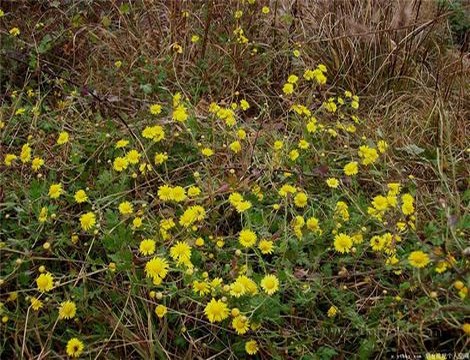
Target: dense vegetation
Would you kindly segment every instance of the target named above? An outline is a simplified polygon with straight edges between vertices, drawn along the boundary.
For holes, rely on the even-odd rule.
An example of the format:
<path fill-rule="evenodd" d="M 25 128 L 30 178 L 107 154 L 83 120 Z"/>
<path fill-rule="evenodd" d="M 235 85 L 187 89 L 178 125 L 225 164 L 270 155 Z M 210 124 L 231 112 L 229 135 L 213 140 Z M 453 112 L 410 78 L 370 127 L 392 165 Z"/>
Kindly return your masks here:
<path fill-rule="evenodd" d="M 469 272 L 469 102 L 468 9 L 462 2 L 430 1 L 222 1 L 77 1 L 2 1 L 0 13 L 0 162 L 0 358 L 211 359 L 296 359 L 389 358 L 400 355 L 437 359 L 465 356 L 470 341 Z"/>

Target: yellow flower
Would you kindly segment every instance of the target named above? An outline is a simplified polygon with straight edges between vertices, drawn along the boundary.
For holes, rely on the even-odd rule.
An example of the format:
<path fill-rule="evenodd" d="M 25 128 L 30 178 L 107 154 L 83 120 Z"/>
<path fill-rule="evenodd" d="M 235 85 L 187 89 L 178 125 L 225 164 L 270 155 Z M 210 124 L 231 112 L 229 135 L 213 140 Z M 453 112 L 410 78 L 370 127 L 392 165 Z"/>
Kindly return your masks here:
<path fill-rule="evenodd" d="M 264 239 L 259 242 L 258 247 L 262 253 L 263 254 L 270 254 L 273 252 L 274 244 L 273 246 L 273 241 L 269 241 L 269 240 Z"/>
<path fill-rule="evenodd" d="M 334 178 L 328 178 L 326 181 L 327 185 L 331 188 L 336 188 L 339 186 L 339 182 L 338 179 Z"/>
<path fill-rule="evenodd" d="M 68 142 L 69 140 L 69 133 L 65 131 L 61 132 L 60 132 L 58 137 L 57 142 L 58 145 L 62 145 Z"/>
<path fill-rule="evenodd" d="M 126 201 L 122 202 L 118 205 L 119 211 L 122 215 L 128 215 L 133 213 L 133 206 L 130 202 Z"/>
<path fill-rule="evenodd" d="M 168 157 L 167 153 L 156 153 L 154 159 L 155 164 L 158 165 L 163 164 L 167 159 L 168 161 Z"/>
<path fill-rule="evenodd" d="M 155 310 L 156 315 L 160 318 L 163 318 L 167 312 L 167 307 L 161 304 L 157 306 Z"/>
<path fill-rule="evenodd" d="M 156 247 L 156 243 L 154 240 L 150 239 L 143 239 L 145 240 L 141 241 L 139 248 L 140 253 L 146 256 L 154 254 Z"/>
<path fill-rule="evenodd" d="M 223 301 L 212 298 L 210 302 L 205 306 L 204 312 L 206 316 L 211 323 L 217 322 L 221 322 L 229 316 L 229 310 L 227 306 Z"/>
<path fill-rule="evenodd" d="M 240 107 L 245 111 L 249 109 L 250 107 L 250 106 L 247 100 L 243 99 L 240 102 Z"/>
<path fill-rule="evenodd" d="M 34 171 L 38 171 L 44 164 L 44 160 L 38 157 L 35 157 L 32 161 L 32 168 Z"/>
<path fill-rule="evenodd" d="M 194 222 L 198 221 L 202 221 L 205 218 L 206 214 L 205 209 L 201 206 L 195 205 L 197 206 L 192 206 L 185 210 L 185 211 L 181 216 L 179 220 L 180 225 L 187 227 L 191 226 Z"/>
<path fill-rule="evenodd" d="M 402 195 L 402 208 L 401 208 L 404 215 L 411 215 L 415 212 L 414 205 L 413 206 L 414 200 L 413 198 L 409 193 Z"/>
<path fill-rule="evenodd" d="M 352 241 L 351 237 L 343 233 L 339 233 L 341 234 L 336 235 L 334 239 L 334 244 L 335 250 L 341 253 L 349 253 L 353 245 L 353 241 Z"/>
<path fill-rule="evenodd" d="M 235 317 L 232 321 L 232 326 L 239 335 L 242 335 L 246 333 L 249 329 L 249 321 L 247 317 L 242 315 L 240 315 Z"/>
<path fill-rule="evenodd" d="M 201 191 L 199 187 L 195 186 L 191 186 L 188 190 L 187 193 L 189 197 L 194 197 L 200 195 Z"/>
<path fill-rule="evenodd" d="M 114 159 L 113 166 L 114 170 L 120 172 L 128 168 L 128 161 L 126 158 L 122 157 L 117 157 Z"/>
<path fill-rule="evenodd" d="M 170 248 L 170 254 L 173 260 L 178 262 L 176 263 L 180 264 L 182 263 L 186 264 L 190 261 L 191 253 L 191 248 L 187 242 L 183 241 L 180 241 Z"/>
<path fill-rule="evenodd" d="M 279 282 L 278 278 L 274 275 L 266 275 L 261 281 L 261 286 L 265 292 L 269 295 L 271 295 L 278 291 L 279 287 Z"/>
<path fill-rule="evenodd" d="M 327 314 L 327 316 L 331 318 L 335 317 L 338 311 L 338 308 L 335 306 L 331 306 L 328 311 Z"/>
<path fill-rule="evenodd" d="M 378 236 L 373 236 L 370 241 L 370 244 L 373 250 L 376 251 L 381 251 L 385 246 L 385 241 L 384 237 Z"/>
<path fill-rule="evenodd" d="M 200 37 L 199 36 L 195 34 L 196 35 L 192 35 L 191 38 L 191 42 L 193 43 L 197 43 L 200 39 Z"/>
<path fill-rule="evenodd" d="M 386 141 L 382 140 L 380 140 L 379 142 L 378 140 L 377 147 L 380 153 L 383 153 L 387 151 L 388 147 L 388 145 Z"/>
<path fill-rule="evenodd" d="M 171 197 L 174 201 L 178 202 L 182 202 L 183 201 L 187 198 L 185 189 L 184 188 L 180 186 L 177 186 L 172 188 L 172 193 Z"/>
<path fill-rule="evenodd" d="M 167 185 L 163 185 L 161 186 L 160 186 L 157 193 L 158 195 L 160 200 L 164 201 L 168 201 L 173 200 L 173 192 L 171 187 Z"/>
<path fill-rule="evenodd" d="M 23 145 L 22 148 L 20 155 L 20 160 L 24 163 L 26 163 L 30 161 L 31 159 L 31 147 L 27 143 Z"/>
<path fill-rule="evenodd" d="M 165 258 L 159 257 L 154 257 L 146 263 L 145 268 L 145 270 L 146 276 L 154 279 L 164 279 L 166 276 L 168 272 L 168 268 L 169 266 Z"/>
<path fill-rule="evenodd" d="M 307 219 L 306 224 L 307 228 L 311 231 L 318 232 L 316 233 L 321 233 L 321 230 L 319 225 L 319 221 L 318 219 L 314 217 L 311 217 Z"/>
<path fill-rule="evenodd" d="M 45 222 L 47 220 L 48 212 L 48 208 L 46 207 L 42 207 L 39 215 L 38 220 L 40 222 Z"/>
<path fill-rule="evenodd" d="M 380 211 L 385 211 L 388 207 L 389 203 L 387 198 L 381 195 L 377 195 L 379 196 L 375 196 L 372 202 L 373 207 L 377 210 Z"/>
<path fill-rule="evenodd" d="M 238 19 L 242 17 L 243 13 L 241 10 L 237 10 L 234 15 L 235 18 Z"/>
<path fill-rule="evenodd" d="M 246 293 L 246 289 L 242 281 L 236 281 L 230 285 L 230 295 L 234 296 L 234 297 L 238 298 Z"/>
<path fill-rule="evenodd" d="M 250 340 L 245 343 L 245 351 L 250 355 L 255 355 L 258 351 L 258 345 L 256 341 L 257 340 Z"/>
<path fill-rule="evenodd" d="M 202 155 L 207 156 L 205 157 L 209 157 L 213 155 L 214 153 L 215 152 L 211 149 L 206 147 L 201 150 Z"/>
<path fill-rule="evenodd" d="M 247 248 L 252 246 L 256 243 L 257 237 L 257 236 L 254 232 L 249 229 L 244 229 L 240 231 L 239 237 L 239 241 L 241 245 Z"/>
<path fill-rule="evenodd" d="M 126 158 L 129 163 L 132 164 L 138 164 L 140 159 L 141 155 L 137 150 L 131 150 L 126 154 Z"/>
<path fill-rule="evenodd" d="M 17 36 L 20 34 L 20 29 L 18 27 L 14 27 L 9 30 L 9 34 L 16 37 Z"/>
<path fill-rule="evenodd" d="M 207 294 L 211 291 L 210 287 L 208 283 L 204 281 L 199 281 L 195 280 L 192 284 L 193 290 L 195 293 L 199 293 L 200 296 L 203 296 Z"/>
<path fill-rule="evenodd" d="M 300 141 L 299 139 L 298 148 L 299 148 L 304 150 L 309 148 L 310 144 L 305 139 L 301 139 Z"/>
<path fill-rule="evenodd" d="M 63 189 L 61 184 L 60 183 L 58 184 L 53 184 L 50 186 L 48 194 L 50 198 L 55 199 L 59 198 L 62 193 L 63 195 Z"/>
<path fill-rule="evenodd" d="M 470 336 L 470 323 L 464 323 L 461 328 L 462 330 L 462 332 L 463 330 L 465 334 Z"/>
<path fill-rule="evenodd" d="M 295 161 L 300 155 L 298 151 L 299 150 L 293 149 L 289 154 L 289 158 L 293 161 Z"/>
<path fill-rule="evenodd" d="M 31 302 L 31 306 L 34 311 L 37 311 L 43 307 L 43 302 L 35 297 L 31 297 L 30 302 Z"/>
<path fill-rule="evenodd" d="M 298 80 L 298 76 L 292 74 L 292 75 L 289 76 L 287 82 L 288 80 L 288 83 L 292 84 L 296 84 Z"/>
<path fill-rule="evenodd" d="M 303 192 L 300 192 L 296 194 L 294 198 L 294 202 L 295 206 L 302 208 L 304 208 L 308 203 L 308 198 L 307 194 Z"/>
<path fill-rule="evenodd" d="M 356 175 L 358 172 L 358 163 L 354 161 L 345 165 L 344 170 L 345 175 L 349 176 Z"/>
<path fill-rule="evenodd" d="M 46 292 L 50 291 L 53 287 L 53 282 L 54 280 L 52 274 L 48 273 L 44 273 L 39 275 L 39 276 L 36 280 L 37 287 L 40 292 Z"/>
<path fill-rule="evenodd" d="M 428 265 L 430 261 L 429 256 L 425 253 L 422 251 L 414 251 L 408 256 L 408 260 L 411 266 L 418 268 L 422 268 Z"/>
<path fill-rule="evenodd" d="M 136 229 L 142 226 L 142 218 L 140 217 L 135 217 L 133 220 L 133 228 Z"/>
<path fill-rule="evenodd" d="M 17 159 L 17 156 L 13 154 L 6 154 L 4 160 L 4 164 L 7 166 L 11 166 L 13 161 Z"/>
<path fill-rule="evenodd" d="M 282 149 L 284 144 L 283 141 L 278 140 L 276 141 L 275 141 L 273 146 L 274 150 L 278 151 Z"/>
<path fill-rule="evenodd" d="M 70 301 L 65 301 L 60 304 L 59 311 L 59 319 L 71 319 L 75 317 L 76 311 L 76 305 L 74 302 Z"/>
<path fill-rule="evenodd" d="M 335 104 L 333 100 L 329 100 L 328 102 L 323 102 L 322 106 L 329 112 L 334 113 L 335 113 L 337 109 L 337 105 Z"/>
<path fill-rule="evenodd" d="M 71 357 L 76 357 L 78 358 L 82 353 L 84 349 L 84 345 L 82 341 L 81 341 L 77 338 L 73 338 L 68 341 L 66 348 L 67 355 Z"/>
<path fill-rule="evenodd" d="M 87 201 L 88 199 L 88 197 L 85 191 L 81 189 L 75 193 L 74 198 L 77 203 L 82 203 Z"/>
<path fill-rule="evenodd" d="M 378 156 L 378 154 L 377 150 L 366 145 L 363 145 L 359 147 L 358 154 L 359 156 L 362 160 L 362 164 L 364 165 L 368 165 L 373 163 L 377 160 Z"/>
<path fill-rule="evenodd" d="M 118 141 L 117 141 L 115 145 L 115 148 L 118 149 L 126 147 L 129 143 L 129 141 L 127 140 L 122 139 Z"/>
<path fill-rule="evenodd" d="M 150 108 L 150 113 L 153 115 L 157 115 L 161 113 L 162 109 L 161 105 L 157 104 L 152 104 L 151 106 L 150 104 L 149 110 Z"/>
<path fill-rule="evenodd" d="M 155 142 L 159 142 L 165 138 L 165 134 L 164 130 L 161 126 L 157 125 L 153 126 L 149 126 L 145 128 L 142 132 L 142 135 L 144 138 L 151 139 Z"/>
<path fill-rule="evenodd" d="M 96 222 L 96 217 L 94 213 L 93 212 L 89 212 L 82 215 L 81 214 L 80 220 L 81 226 L 83 230 L 87 231 L 91 229 L 95 226 Z"/>
<path fill-rule="evenodd" d="M 297 192 L 297 189 L 293 186 L 288 184 L 284 184 L 278 192 L 279 195 L 285 197 L 289 194 L 293 194 Z"/>
<path fill-rule="evenodd" d="M 179 105 L 173 110 L 173 114 L 172 116 L 173 120 L 175 120 L 179 122 L 185 122 L 188 118 L 188 116 L 186 108 L 185 109 L 184 105 Z"/>
<path fill-rule="evenodd" d="M 239 141 L 236 141 L 232 142 L 229 146 L 230 150 L 234 152 L 235 153 L 236 153 L 240 152 L 242 148 L 240 143 Z"/>
<path fill-rule="evenodd" d="M 283 91 L 285 95 L 291 95 L 294 91 L 294 85 L 290 83 L 285 83 L 283 86 L 282 91 Z"/>

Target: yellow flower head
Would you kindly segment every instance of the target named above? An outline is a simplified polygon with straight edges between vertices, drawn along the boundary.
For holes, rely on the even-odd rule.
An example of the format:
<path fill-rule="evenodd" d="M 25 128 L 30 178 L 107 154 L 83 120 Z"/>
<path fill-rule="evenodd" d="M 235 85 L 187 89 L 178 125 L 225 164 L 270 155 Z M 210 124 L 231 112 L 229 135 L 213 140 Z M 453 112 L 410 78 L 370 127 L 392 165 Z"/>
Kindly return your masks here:
<path fill-rule="evenodd" d="M 327 314 L 327 316 L 331 318 L 335 317 L 338 311 L 338 308 L 335 306 L 331 306 L 328 311 Z"/>
<path fill-rule="evenodd" d="M 121 202 L 118 207 L 119 208 L 119 212 L 123 215 L 128 215 L 133 213 L 133 205 L 128 201 L 123 201 L 125 202 Z"/>
<path fill-rule="evenodd" d="M 244 229 L 240 231 L 239 237 L 239 241 L 241 245 L 247 248 L 252 246 L 256 243 L 257 237 L 257 236 L 252 230 L 248 229 Z"/>
<path fill-rule="evenodd" d="M 153 115 L 157 115 L 161 113 L 162 109 L 161 105 L 157 104 L 152 104 L 151 106 L 150 104 L 149 110 L 150 108 L 150 113 Z"/>
<path fill-rule="evenodd" d="M 146 276 L 154 279 L 164 279 L 166 276 L 168 272 L 168 267 L 169 267 L 168 263 L 165 258 L 158 257 L 154 257 L 146 263 L 145 268 Z"/>
<path fill-rule="evenodd" d="M 65 131 L 61 131 L 63 132 L 60 132 L 58 137 L 57 142 L 58 145 L 62 145 L 68 142 L 69 140 L 69 133 Z"/>
<path fill-rule="evenodd" d="M 345 165 L 344 170 L 345 175 L 350 176 L 356 175 L 358 172 L 358 163 L 354 161 Z"/>
<path fill-rule="evenodd" d="M 116 157 L 113 162 L 113 166 L 114 170 L 120 172 L 128 168 L 128 161 L 126 158 L 122 157 Z"/>
<path fill-rule="evenodd" d="M 337 188 L 339 185 L 339 180 L 335 178 L 328 178 L 326 181 L 327 185 L 331 188 Z"/>
<path fill-rule="evenodd" d="M 67 342 L 66 351 L 68 356 L 78 358 L 82 353 L 84 349 L 84 345 L 82 341 L 81 341 L 77 338 L 72 338 Z"/>
<path fill-rule="evenodd" d="M 71 319 L 75 317 L 76 311 L 76 305 L 74 302 L 70 301 L 66 301 L 62 303 L 61 302 L 59 309 L 59 319 Z"/>
<path fill-rule="evenodd" d="M 258 247 L 260 250 L 262 254 L 272 254 L 274 248 L 273 241 L 272 241 L 264 239 L 259 242 Z"/>
<path fill-rule="evenodd" d="M 170 254 L 173 260 L 178 262 L 176 263 L 180 264 L 183 263 L 187 263 L 190 261 L 191 253 L 191 248 L 187 242 L 183 241 L 180 241 L 170 248 Z"/>
<path fill-rule="evenodd" d="M 145 240 L 141 241 L 139 248 L 139 251 L 141 254 L 146 256 L 154 254 L 156 247 L 156 243 L 154 240 L 150 239 L 143 239 Z"/>
<path fill-rule="evenodd" d="M 201 150 L 202 155 L 207 156 L 205 157 L 209 157 L 213 155 L 214 153 L 215 152 L 211 149 L 206 147 Z"/>
<path fill-rule="evenodd" d="M 138 164 L 140 160 L 141 154 L 136 150 L 131 150 L 126 154 L 126 158 L 129 163 L 132 164 Z"/>
<path fill-rule="evenodd" d="M 52 274 L 48 273 L 42 273 L 44 274 L 40 274 L 38 278 L 36 279 L 36 283 L 39 291 L 42 292 L 47 292 L 53 289 L 53 282 L 54 280 Z"/>
<path fill-rule="evenodd" d="M 408 256 L 408 260 L 411 266 L 418 268 L 422 268 L 428 265 L 430 261 L 429 256 L 425 253 L 422 251 L 414 251 Z"/>
<path fill-rule="evenodd" d="M 258 351 L 258 345 L 256 341 L 257 340 L 250 340 L 245 343 L 245 351 L 250 355 L 255 355 Z"/>
<path fill-rule="evenodd" d="M 220 300 L 216 300 L 215 298 L 212 298 L 210 302 L 205 306 L 204 312 L 206 316 L 211 323 L 217 322 L 221 322 L 229 316 L 229 310 L 227 306 L 227 304 Z"/>
<path fill-rule="evenodd" d="M 352 241 L 351 237 L 343 233 L 339 233 L 341 234 L 336 235 L 334 239 L 334 244 L 335 250 L 341 253 L 349 253 L 353 245 L 353 241 Z"/>
<path fill-rule="evenodd" d="M 274 275 L 266 275 L 261 281 L 261 286 L 265 292 L 269 295 L 271 295 L 278 291 L 279 287 L 279 282 L 278 278 Z"/>
<path fill-rule="evenodd" d="M 155 310 L 156 315 L 160 318 L 163 318 L 167 312 L 167 307 L 161 304 L 157 306 Z"/>
<path fill-rule="evenodd" d="M 232 321 L 232 326 L 239 335 L 242 335 L 246 333 L 249 329 L 249 321 L 247 317 L 242 315 L 240 315 L 235 317 Z"/>
<path fill-rule="evenodd" d="M 87 201 L 88 199 L 88 197 L 85 191 L 81 189 L 82 190 L 79 190 L 75 193 L 74 198 L 77 203 L 82 203 Z"/>
<path fill-rule="evenodd" d="M 31 303 L 31 308 L 35 311 L 37 311 L 43 307 L 43 302 L 35 297 L 31 297 L 30 301 Z"/>
<path fill-rule="evenodd" d="M 23 145 L 22 148 L 20 155 L 20 160 L 24 163 L 28 163 L 31 159 L 31 154 L 32 150 L 30 146 L 27 143 Z"/>
<path fill-rule="evenodd" d="M 38 171 L 44 164 L 44 160 L 38 157 L 35 157 L 32 161 L 32 167 L 33 171 Z"/>
<path fill-rule="evenodd" d="M 81 226 L 84 231 L 87 231 L 95 227 L 96 221 L 96 217 L 94 213 L 93 212 L 89 212 L 82 215 L 81 214 L 80 220 Z"/>
<path fill-rule="evenodd" d="M 296 207 L 302 208 L 306 207 L 308 203 L 308 198 L 307 194 L 303 192 L 300 192 L 296 194 L 294 198 L 294 203 Z"/>
<path fill-rule="evenodd" d="M 60 184 L 52 184 L 49 189 L 49 193 L 48 194 L 50 198 L 55 199 L 59 198 L 62 193 L 63 195 L 63 191 L 62 184 L 58 183 Z"/>

